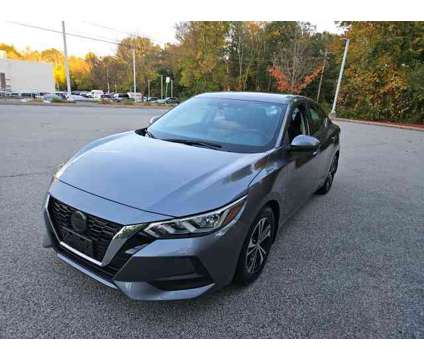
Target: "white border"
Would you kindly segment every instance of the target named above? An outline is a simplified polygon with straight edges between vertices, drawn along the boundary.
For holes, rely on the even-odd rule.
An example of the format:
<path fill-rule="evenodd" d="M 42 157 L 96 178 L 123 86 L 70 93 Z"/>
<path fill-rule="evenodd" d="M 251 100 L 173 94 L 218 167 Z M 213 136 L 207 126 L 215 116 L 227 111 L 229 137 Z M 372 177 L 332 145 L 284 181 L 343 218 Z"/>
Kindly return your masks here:
<path fill-rule="evenodd" d="M 100 340 L 96 341 L 84 340 L 0 340 L 2 359 L 58 359 L 62 360 L 89 359 L 158 359 L 186 360 L 191 359 L 201 360 L 254 359 L 283 359 L 287 358 L 300 359 L 352 360 L 365 359 L 422 359 L 423 340 Z"/>
<path fill-rule="evenodd" d="M 302 0 L 298 1 L 282 0 L 236 0 L 232 1 L 224 0 L 203 1 L 197 0 L 162 0 L 158 2 L 134 0 L 127 0 L 119 6 L 115 3 L 108 0 L 75 0 L 61 3 L 56 0 L 43 0 L 39 1 L 27 0 L 19 0 L 19 7 L 5 0 L 2 6 L 0 20 L 13 19 L 17 21 L 31 20 L 37 24 L 37 14 L 43 14 L 48 8 L 49 16 L 53 21 L 68 20 L 96 20 L 100 22 L 110 20 L 106 12 L 102 13 L 101 6 L 112 6 L 114 17 L 125 17 L 129 22 L 140 21 L 148 14 L 149 18 L 164 19 L 173 23 L 186 20 L 307 20 L 312 22 L 319 20 L 423 20 L 424 13 L 422 1 L 414 0 L 318 0 Z"/>

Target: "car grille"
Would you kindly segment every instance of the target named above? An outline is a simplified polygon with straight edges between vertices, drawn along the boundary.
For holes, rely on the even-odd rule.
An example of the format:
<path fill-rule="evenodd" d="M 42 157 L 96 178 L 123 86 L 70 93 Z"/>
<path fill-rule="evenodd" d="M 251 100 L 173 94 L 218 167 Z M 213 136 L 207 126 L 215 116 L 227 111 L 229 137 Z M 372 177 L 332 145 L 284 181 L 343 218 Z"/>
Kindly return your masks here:
<path fill-rule="evenodd" d="M 89 253 L 87 250 L 78 248 L 78 251 L 100 262 L 101 262 L 112 239 L 119 231 L 123 227 L 120 225 L 88 214 L 84 214 L 87 216 L 87 229 L 82 235 L 74 234 L 74 236 L 83 236 L 89 239 L 92 245 Z M 62 241 L 66 243 L 69 235 L 69 231 L 72 231 L 71 216 L 77 209 L 61 202 L 51 196 L 49 204 L 49 213 L 58 235 Z"/>

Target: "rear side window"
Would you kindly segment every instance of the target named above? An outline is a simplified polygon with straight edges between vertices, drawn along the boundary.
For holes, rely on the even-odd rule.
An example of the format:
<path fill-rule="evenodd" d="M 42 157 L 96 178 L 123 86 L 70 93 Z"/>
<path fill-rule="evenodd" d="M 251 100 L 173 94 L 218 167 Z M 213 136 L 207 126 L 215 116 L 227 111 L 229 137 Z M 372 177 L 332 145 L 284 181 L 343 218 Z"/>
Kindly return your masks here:
<path fill-rule="evenodd" d="M 319 131 L 323 125 L 326 117 L 320 109 L 314 105 L 311 104 L 309 107 L 309 122 L 310 134 L 313 135 Z"/>

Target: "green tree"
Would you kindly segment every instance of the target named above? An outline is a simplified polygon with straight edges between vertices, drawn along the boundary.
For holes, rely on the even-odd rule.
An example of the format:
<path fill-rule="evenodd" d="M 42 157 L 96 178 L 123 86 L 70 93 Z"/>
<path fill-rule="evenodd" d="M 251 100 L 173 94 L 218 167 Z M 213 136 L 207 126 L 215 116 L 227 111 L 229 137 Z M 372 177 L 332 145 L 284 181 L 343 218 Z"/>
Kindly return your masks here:
<path fill-rule="evenodd" d="M 121 83 L 128 91 L 133 88 L 133 80 L 132 55 L 133 49 L 135 50 L 137 90 L 146 93 L 148 80 L 154 80 L 158 75 L 156 69 L 159 62 L 161 49 L 160 46 L 153 44 L 150 39 L 143 37 L 136 37 L 132 38 L 126 38 L 121 41 L 116 52 L 116 60 L 119 65 L 119 72 L 122 77 L 121 79 Z"/>
<path fill-rule="evenodd" d="M 193 94 L 208 91 L 216 91 L 228 88 L 227 69 L 227 65 L 225 59 L 225 52 L 226 38 L 229 26 L 228 22 L 214 22 L 208 21 L 204 22 L 195 21 L 177 24 L 177 36 L 180 43 L 181 51 L 179 61 L 179 67 L 181 75 L 180 83 L 184 87 L 187 94 Z"/>

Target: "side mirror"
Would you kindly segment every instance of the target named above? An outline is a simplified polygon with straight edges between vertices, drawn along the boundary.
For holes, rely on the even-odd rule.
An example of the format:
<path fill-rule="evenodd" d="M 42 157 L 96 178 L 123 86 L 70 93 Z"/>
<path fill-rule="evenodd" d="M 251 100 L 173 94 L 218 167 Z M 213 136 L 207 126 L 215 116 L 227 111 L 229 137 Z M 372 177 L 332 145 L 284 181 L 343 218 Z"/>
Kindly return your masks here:
<path fill-rule="evenodd" d="M 156 116 L 152 117 L 149 121 L 149 125 L 151 125 L 155 122 L 161 117 L 159 116 Z"/>
<path fill-rule="evenodd" d="M 289 147 L 289 151 L 298 152 L 311 152 L 315 151 L 319 148 L 320 142 L 319 140 L 314 137 L 306 135 L 297 135 L 292 141 Z"/>

